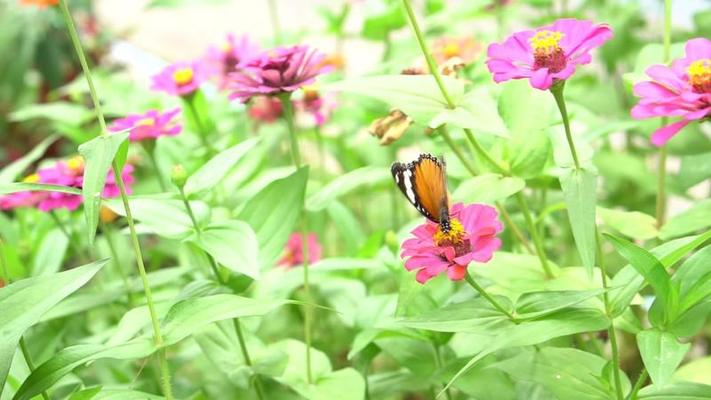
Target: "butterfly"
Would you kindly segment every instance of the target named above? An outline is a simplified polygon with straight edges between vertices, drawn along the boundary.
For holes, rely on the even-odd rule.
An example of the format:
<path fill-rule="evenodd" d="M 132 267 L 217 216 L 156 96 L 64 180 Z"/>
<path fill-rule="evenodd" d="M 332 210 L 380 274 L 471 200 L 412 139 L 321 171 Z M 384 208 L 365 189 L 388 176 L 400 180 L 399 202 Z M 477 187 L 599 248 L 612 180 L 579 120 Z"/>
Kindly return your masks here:
<path fill-rule="evenodd" d="M 398 162 L 392 163 L 391 172 L 397 185 L 405 196 L 423 216 L 440 225 L 441 231 L 447 233 L 451 230 L 449 211 L 449 203 L 446 180 L 445 162 L 429 154 L 421 154 L 416 160 L 406 164 Z"/>

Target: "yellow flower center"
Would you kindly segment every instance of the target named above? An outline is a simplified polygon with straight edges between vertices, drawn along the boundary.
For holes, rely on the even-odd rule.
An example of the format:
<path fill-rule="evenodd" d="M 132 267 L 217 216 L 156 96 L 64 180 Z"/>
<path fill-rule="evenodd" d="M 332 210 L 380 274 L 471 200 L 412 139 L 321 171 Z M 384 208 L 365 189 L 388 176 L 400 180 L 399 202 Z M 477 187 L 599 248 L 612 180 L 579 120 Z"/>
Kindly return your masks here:
<path fill-rule="evenodd" d="M 154 118 L 146 117 L 148 118 L 144 118 L 136 122 L 135 125 L 136 127 L 145 126 L 151 126 L 155 124 L 155 120 Z"/>
<path fill-rule="evenodd" d="M 176 70 L 173 74 L 173 79 L 176 84 L 181 85 L 185 85 L 191 83 L 193 79 L 194 74 L 193 69 L 189 67 L 184 67 L 186 68 L 181 68 Z"/>
<path fill-rule="evenodd" d="M 222 52 L 225 53 L 230 53 L 233 51 L 233 47 L 231 43 L 228 41 L 226 41 L 222 43 L 221 48 Z"/>
<path fill-rule="evenodd" d="M 449 58 L 460 55 L 461 49 L 461 48 L 458 43 L 454 42 L 448 42 L 444 47 L 442 51 L 443 55 L 447 58 Z"/>
<path fill-rule="evenodd" d="M 83 170 L 84 164 L 83 158 L 80 156 L 76 156 L 67 160 L 66 163 L 67 167 L 75 172 Z"/>
<path fill-rule="evenodd" d="M 37 183 L 39 180 L 39 175 L 35 173 L 25 177 L 23 180 L 23 182 L 28 183 Z"/>
<path fill-rule="evenodd" d="M 530 44 L 535 51 L 543 50 L 547 53 L 551 53 L 557 49 L 559 49 L 559 41 L 563 38 L 564 34 L 558 31 L 541 30 L 537 32 L 534 36 L 529 39 Z"/>
<path fill-rule="evenodd" d="M 448 232 L 443 232 L 441 226 L 439 226 L 433 237 L 435 244 L 440 245 L 454 245 L 462 243 L 465 235 L 465 231 L 460 221 L 455 218 L 450 218 L 450 228 Z"/>
<path fill-rule="evenodd" d="M 690 83 L 695 91 L 703 93 L 711 93 L 711 59 L 707 58 L 705 59 L 701 59 L 694 62 L 688 67 L 687 71 Z"/>

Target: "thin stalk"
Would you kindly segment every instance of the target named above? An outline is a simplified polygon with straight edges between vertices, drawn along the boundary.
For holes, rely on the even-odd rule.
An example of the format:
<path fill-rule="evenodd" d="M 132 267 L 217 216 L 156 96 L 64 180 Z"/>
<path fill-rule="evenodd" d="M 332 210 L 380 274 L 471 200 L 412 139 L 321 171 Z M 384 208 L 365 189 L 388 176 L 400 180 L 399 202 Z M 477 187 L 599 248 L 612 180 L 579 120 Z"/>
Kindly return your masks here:
<path fill-rule="evenodd" d="M 518 323 L 517 319 L 508 311 L 504 308 L 492 297 L 487 293 L 485 289 L 480 286 L 471 276 L 468 271 L 465 275 L 465 280 L 484 298 L 495 308 L 505 315 L 513 322 Z"/>
<path fill-rule="evenodd" d="M 210 142 L 207 137 L 209 133 L 198 113 L 194 101 L 196 95 L 197 94 L 193 93 L 189 95 L 184 97 L 184 102 L 187 103 L 190 112 L 196 125 L 201 142 L 208 152 L 208 157 L 217 152 Z"/>
<path fill-rule="evenodd" d="M 527 226 L 535 247 L 537 255 L 547 278 L 553 278 L 554 275 L 549 265 L 541 237 L 540 237 L 532 217 L 525 197 L 522 192 L 518 192 L 515 196 L 518 202 L 525 219 Z"/>
<path fill-rule="evenodd" d="M 648 377 L 648 373 L 646 369 L 644 368 L 643 368 L 639 375 L 637 380 L 634 385 L 626 399 L 635 400 L 637 399 L 637 395 L 642 386 L 646 381 Z"/>
<path fill-rule="evenodd" d="M 518 228 L 513 222 L 510 215 L 501 202 L 497 201 L 496 200 L 495 205 L 502 216 L 504 222 L 512 231 L 514 235 L 525 248 L 529 253 L 533 254 L 534 250 L 532 249 L 528 240 L 524 237 L 522 233 Z"/>
<path fill-rule="evenodd" d="M 609 320 L 610 324 L 608 328 L 608 335 L 611 347 L 613 368 L 613 375 L 615 383 L 616 396 L 618 400 L 623 400 L 623 395 L 620 374 L 620 362 L 617 337 L 614 325 L 614 319 L 612 315 L 608 293 L 608 280 L 602 248 L 600 235 L 596 228 L 596 248 L 597 258 L 600 268 L 602 284 L 604 290 L 603 295 L 603 300 L 606 314 Z"/>
<path fill-rule="evenodd" d="M 309 279 L 308 246 L 308 236 L 306 220 L 305 214 L 303 217 L 302 242 L 303 266 L 303 283 L 304 295 L 306 303 L 304 306 L 304 338 L 306 345 L 306 380 L 309 385 L 313 382 L 312 375 L 311 349 L 312 345 L 312 337 L 313 309 L 311 305 L 311 297 Z M 288 92 L 280 95 L 279 98 L 282 103 L 283 114 L 289 133 L 291 154 L 293 163 L 296 169 L 301 168 L 302 162 L 299 150 L 298 138 L 296 132 L 293 115 L 293 106 L 290 98 L 291 94 Z"/>
<path fill-rule="evenodd" d="M 467 138 L 469 142 L 472 146 L 477 154 L 482 157 L 499 173 L 505 175 L 510 175 L 509 171 L 503 166 L 494 159 L 478 142 L 470 129 L 466 128 L 465 127 L 464 131 Z"/>
<path fill-rule="evenodd" d="M 272 28 L 273 30 L 274 40 L 276 44 L 280 44 L 282 35 L 281 32 L 281 27 L 278 16 L 278 8 L 276 4 L 276 0 L 268 0 L 268 5 L 271 22 Z"/>
<path fill-rule="evenodd" d="M 160 349 L 163 345 L 163 340 L 160 330 L 160 325 L 154 305 L 150 287 L 145 268 L 141 249 L 130 208 L 124 182 L 117 163 L 114 159 L 112 165 L 116 183 L 119 188 L 126 216 L 137 264 L 144 288 L 147 304 L 151 318 L 155 344 Z M 72 43 L 85 75 L 100 127 L 102 136 L 108 136 L 105 120 L 87 61 L 72 18 L 66 0 L 60 0 L 60 7 L 71 38 Z M 161 371 L 163 395 L 169 400 L 173 399 L 172 389 L 169 368 L 167 362 L 165 351 L 159 351 L 159 362 Z"/>
<path fill-rule="evenodd" d="M 563 93 L 564 93 L 564 89 L 565 81 L 560 81 L 552 86 L 550 90 L 554 97 L 563 121 L 566 137 L 572 157 L 574 161 L 574 165 L 577 170 L 581 169 L 580 163 L 575 146 L 572 135 L 567 111 Z"/>
<path fill-rule="evenodd" d="M 658 170 L 656 211 L 657 227 L 664 226 L 666 214 L 666 193 L 667 151 L 666 146 L 662 145 L 659 149 Z M 671 31 L 671 16 L 672 0 L 665 0 L 664 5 L 664 20 L 663 43 L 663 51 L 664 63 L 668 64 L 670 57 Z M 663 117 L 660 125 L 665 126 L 668 122 L 667 118 Z"/>
<path fill-rule="evenodd" d="M 77 256 L 81 258 L 86 257 L 86 261 L 87 260 L 91 259 L 78 245 L 75 239 L 66 227 L 57 214 L 54 210 L 50 210 L 49 214 L 52 219 L 57 227 L 59 228 L 63 235 L 67 238 L 70 248 L 75 252 Z"/>
<path fill-rule="evenodd" d="M 155 155 L 155 145 L 151 146 L 145 145 L 143 147 L 148 156 L 151 165 L 155 172 L 158 179 L 159 185 L 163 192 L 167 192 L 168 190 Z"/>
<path fill-rule="evenodd" d="M 110 251 L 112 258 L 112 260 L 124 284 L 125 289 L 127 293 L 127 296 L 129 308 L 134 304 L 134 300 L 128 278 L 120 262 L 120 258 L 116 248 L 113 235 L 114 233 L 111 227 L 101 221 L 100 225 Z"/>

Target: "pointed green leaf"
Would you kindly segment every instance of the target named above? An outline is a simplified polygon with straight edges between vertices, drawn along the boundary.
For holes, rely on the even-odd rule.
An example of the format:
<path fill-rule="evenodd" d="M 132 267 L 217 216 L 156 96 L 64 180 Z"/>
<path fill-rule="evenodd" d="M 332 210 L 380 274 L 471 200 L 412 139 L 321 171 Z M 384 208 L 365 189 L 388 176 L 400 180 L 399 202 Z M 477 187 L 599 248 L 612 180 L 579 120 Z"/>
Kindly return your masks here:
<path fill-rule="evenodd" d="M 190 176 L 187 180 L 184 189 L 187 195 L 210 189 L 219 183 L 235 166 L 242 158 L 246 154 L 259 142 L 258 138 L 251 138 L 220 152 L 212 158 Z"/>
<path fill-rule="evenodd" d="M 0 184 L 0 195 L 8 194 L 26 191 L 44 191 L 64 193 L 71 194 L 80 195 L 83 193 L 79 189 L 72 187 L 58 185 L 23 182 L 16 182 L 14 183 Z"/>
<path fill-rule="evenodd" d="M 655 385 L 648 386 L 640 390 L 638 397 L 639 400 L 711 400 L 711 386 L 705 384 L 689 382 L 674 382 L 662 387 Z"/>
<path fill-rule="evenodd" d="M 243 221 L 232 220 L 210 224 L 199 233 L 188 239 L 209 254 L 220 264 L 235 272 L 244 274 L 254 279 L 259 279 L 260 274 L 259 253 L 259 246 L 256 235 L 249 224 Z"/>
<path fill-rule="evenodd" d="M 660 230 L 660 238 L 664 240 L 696 232 L 700 230 L 711 226 L 711 199 L 696 202 L 692 207 L 677 215 L 669 219 Z"/>
<path fill-rule="evenodd" d="M 101 195 L 103 191 L 107 175 L 109 172 L 113 161 L 121 145 L 128 137 L 129 133 L 125 132 L 104 136 L 100 136 L 85 143 L 79 146 L 79 152 L 84 159 L 85 163 L 82 192 L 84 200 L 84 211 L 87 223 L 87 229 L 89 236 L 89 242 L 93 243 L 98 223 L 101 200 Z"/>
<path fill-rule="evenodd" d="M 596 236 L 595 229 L 595 221 L 597 177 L 592 171 L 585 169 L 578 169 L 564 168 L 559 178 L 561 185 L 572 231 L 579 254 L 583 265 L 591 276 L 595 263 Z"/>
<path fill-rule="evenodd" d="M 669 380 L 676 369 L 691 346 L 691 343 L 680 343 L 674 335 L 668 332 L 663 332 L 655 329 L 641 331 L 637 335 L 637 342 L 642 359 L 647 370 L 654 384 L 660 387 L 664 386 Z"/>

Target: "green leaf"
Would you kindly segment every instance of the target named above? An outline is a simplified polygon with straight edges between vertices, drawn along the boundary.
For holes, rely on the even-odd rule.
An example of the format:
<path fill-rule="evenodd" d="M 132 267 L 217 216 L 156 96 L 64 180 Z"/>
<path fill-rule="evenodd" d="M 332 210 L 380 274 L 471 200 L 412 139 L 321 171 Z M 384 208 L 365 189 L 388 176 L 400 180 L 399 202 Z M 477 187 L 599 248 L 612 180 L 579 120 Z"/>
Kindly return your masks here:
<path fill-rule="evenodd" d="M 84 211 L 87 223 L 87 230 L 89 237 L 89 242 L 93 243 L 99 219 L 99 215 L 101 200 L 101 195 L 103 191 L 107 175 L 119 148 L 128 137 L 128 132 L 97 137 L 79 146 L 79 152 L 84 159 L 85 164 L 84 171 L 82 192 L 84 200 Z"/>
<path fill-rule="evenodd" d="M 685 312 L 711 295 L 711 270 L 708 269 L 711 264 L 711 246 L 707 246 L 693 255 L 683 263 L 681 267 L 677 269 L 672 278 L 672 282 L 679 282 L 681 302 L 680 312 Z"/>
<path fill-rule="evenodd" d="M 220 264 L 235 272 L 244 274 L 254 279 L 259 279 L 260 271 L 259 258 L 259 246 L 256 235 L 249 224 L 243 221 L 231 220 L 218 223 L 213 223 L 204 228 L 201 233 L 197 233 L 188 240 L 194 243 L 209 254 Z"/>
<path fill-rule="evenodd" d="M 397 1 L 368 0 L 366 6 L 365 17 L 363 21 L 362 32 L 363 37 L 367 39 L 380 41 L 385 39 L 389 35 L 391 30 L 396 30 L 405 26 L 406 20 L 400 5 Z"/>
<path fill-rule="evenodd" d="M 707 356 L 702 358 L 697 358 L 686 363 L 684 365 L 677 369 L 672 378 L 673 381 L 686 381 L 707 384 L 711 384 L 711 356 Z"/>
<path fill-rule="evenodd" d="M 181 239 L 193 232 L 193 223 L 186 211 L 184 203 L 180 200 L 168 198 L 164 196 L 133 196 L 128 199 L 134 220 L 140 221 L 141 225 L 157 235 L 168 238 Z M 209 219 L 209 207 L 203 201 L 190 201 L 191 207 L 196 217 L 198 224 L 202 224 Z M 119 215 L 125 216 L 125 210 L 121 199 L 105 199 L 105 205 Z"/>
<path fill-rule="evenodd" d="M 53 144 L 58 139 L 58 135 L 51 135 L 33 147 L 32 150 L 22 157 L 14 161 L 5 167 L 0 172 L 0 185 L 7 184 L 13 182 L 35 162 L 42 157 L 49 146 Z"/>
<path fill-rule="evenodd" d="M 571 227 L 577 248 L 583 265 L 591 276 L 595 264 L 596 234 L 595 220 L 597 176 L 593 172 L 586 169 L 577 169 L 565 168 L 559 177 Z"/>
<path fill-rule="evenodd" d="M 601 207 L 597 207 L 598 214 L 605 224 L 626 236 L 634 239 L 643 240 L 651 239 L 656 237 L 658 233 L 656 226 L 656 219 L 648 214 L 634 211 L 625 211 Z"/>
<path fill-rule="evenodd" d="M 566 308 L 579 304 L 591 298 L 601 295 L 606 290 L 602 289 L 594 289 L 579 291 L 572 290 L 556 291 L 546 291 L 526 293 L 520 296 L 516 303 L 515 310 L 516 319 L 530 319 L 539 318 L 557 311 Z"/>
<path fill-rule="evenodd" d="M 654 384 L 661 387 L 667 383 L 687 352 L 692 347 L 690 343 L 681 344 L 673 334 L 655 329 L 641 331 L 637 335 L 637 342 L 642 359 L 647 370 Z"/>
<path fill-rule="evenodd" d="M 3 389 L 12 360 L 19 341 L 24 332 L 39 321 L 42 316 L 59 302 L 82 286 L 89 280 L 106 264 L 108 260 L 102 260 L 59 273 L 20 280 L 0 289 L 0 328 L 0 381 L 0 395 Z"/>
<path fill-rule="evenodd" d="M 677 314 L 679 305 L 678 292 L 671 283 L 671 279 L 664 266 L 656 257 L 646 250 L 627 241 L 609 234 L 604 234 L 607 238 L 614 246 L 618 253 L 624 257 L 654 289 L 656 295 L 663 306 L 665 313 L 664 322 L 672 321 Z"/>
<path fill-rule="evenodd" d="M 35 276 L 52 274 L 58 272 L 61 266 L 69 243 L 69 239 L 58 227 L 49 231 L 42 240 L 34 256 L 32 266 L 32 275 Z"/>
<path fill-rule="evenodd" d="M 525 181 L 517 177 L 506 177 L 498 174 L 486 173 L 475 177 L 464 180 L 456 189 L 452 195 L 452 199 L 469 203 L 492 203 L 506 198 L 522 190 L 525 186 Z"/>
<path fill-rule="evenodd" d="M 708 179 L 711 174 L 711 152 L 708 153 L 688 155 L 680 157 L 681 161 L 679 172 L 674 179 L 674 183 L 679 185 L 682 191 L 686 191 L 693 186 Z"/>
<path fill-rule="evenodd" d="M 322 86 L 323 90 L 343 92 L 357 94 L 376 99 L 386 103 L 391 107 L 402 111 L 415 121 L 425 125 L 442 112 L 449 109 L 448 105 L 435 81 L 431 75 L 384 75 L 349 79 Z M 461 101 L 464 93 L 464 84 L 460 81 L 446 76 L 442 77 L 444 84 L 456 105 Z"/>
<path fill-rule="evenodd" d="M 648 386 L 640 390 L 638 397 L 639 400 L 707 400 L 711 399 L 711 386 L 699 383 L 685 382 L 675 382 L 662 387 L 655 385 Z"/>
<path fill-rule="evenodd" d="M 660 231 L 660 238 L 664 240 L 692 233 L 711 226 L 711 199 L 707 199 L 695 203 L 692 207 L 673 217 L 667 221 Z"/>
<path fill-rule="evenodd" d="M 286 178 L 276 180 L 269 184 L 248 201 L 239 214 L 237 218 L 250 224 L 256 234 L 260 252 L 259 257 L 260 265 L 265 268 L 271 265 L 280 255 L 299 218 L 302 208 L 308 175 L 308 167 L 303 167 Z"/>
<path fill-rule="evenodd" d="M 392 179 L 390 172 L 387 168 L 379 167 L 362 167 L 335 178 L 317 192 L 310 196 L 306 201 L 306 209 L 313 212 L 319 211 L 328 207 L 330 203 L 342 196 L 366 186 L 384 185 Z"/>
<path fill-rule="evenodd" d="M 81 190 L 73 187 L 49 184 L 32 183 L 22 182 L 16 182 L 14 183 L 0 184 L 0 195 L 8 194 L 26 191 L 46 191 L 80 195 L 82 194 Z"/>
<path fill-rule="evenodd" d="M 112 388 L 102 388 L 101 386 L 97 386 L 79 391 L 72 394 L 68 400 L 139 400 L 137 399 L 146 400 L 162 400 L 164 397 L 148 393 L 128 389 Z"/>
<path fill-rule="evenodd" d="M 611 312 L 614 317 L 619 316 L 628 306 L 635 296 L 646 284 L 645 280 L 637 271 L 635 267 L 628 265 L 620 270 L 613 278 L 611 284 L 610 296 Z M 690 252 L 711 238 L 711 230 L 701 235 L 692 236 L 675 240 L 661 245 L 651 250 L 651 254 L 655 256 L 665 268 L 669 268 Z"/>
<path fill-rule="evenodd" d="M 258 143 L 258 138 L 251 138 L 220 152 L 212 158 L 190 176 L 187 180 L 184 189 L 186 195 L 188 195 L 210 189 L 222 181 L 225 176 L 229 173 L 242 158 L 246 154 Z"/>
<path fill-rule="evenodd" d="M 470 129 L 477 133 L 489 134 L 508 138 L 509 135 L 507 127 L 499 116 L 496 103 L 487 90 L 482 88 L 473 90 L 465 94 L 463 98 L 454 109 L 448 109 L 444 110 L 430 120 L 428 124 L 430 128 L 435 129 L 445 124 L 462 128 Z"/>
<path fill-rule="evenodd" d="M 430 330 L 440 332 L 460 332 L 493 334 L 513 325 L 506 316 L 494 308 L 484 299 L 479 298 L 465 302 L 452 304 L 438 309 L 422 313 L 416 316 L 396 320 L 394 325 L 400 328 L 408 328 Z M 497 301 L 505 304 L 508 300 L 502 297 L 497 297 Z M 509 302 L 509 309 L 512 308 Z"/>
<path fill-rule="evenodd" d="M 94 118 L 94 113 L 82 105 L 65 102 L 52 102 L 54 103 L 34 104 L 28 105 L 11 113 L 10 120 L 16 122 L 21 122 L 41 118 L 56 122 L 73 126 L 80 126 Z"/>

